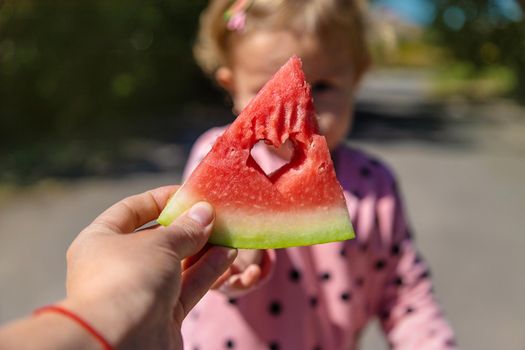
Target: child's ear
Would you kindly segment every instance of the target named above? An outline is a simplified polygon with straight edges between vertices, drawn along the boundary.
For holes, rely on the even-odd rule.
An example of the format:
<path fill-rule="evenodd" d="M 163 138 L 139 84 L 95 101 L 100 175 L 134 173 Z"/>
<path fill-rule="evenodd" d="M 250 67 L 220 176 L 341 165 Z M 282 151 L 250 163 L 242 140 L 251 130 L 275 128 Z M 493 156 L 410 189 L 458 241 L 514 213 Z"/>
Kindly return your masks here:
<path fill-rule="evenodd" d="M 232 94 L 234 89 L 233 82 L 233 74 L 230 68 L 224 66 L 220 66 L 215 73 L 215 78 L 219 85 L 223 88 L 229 93 Z"/>

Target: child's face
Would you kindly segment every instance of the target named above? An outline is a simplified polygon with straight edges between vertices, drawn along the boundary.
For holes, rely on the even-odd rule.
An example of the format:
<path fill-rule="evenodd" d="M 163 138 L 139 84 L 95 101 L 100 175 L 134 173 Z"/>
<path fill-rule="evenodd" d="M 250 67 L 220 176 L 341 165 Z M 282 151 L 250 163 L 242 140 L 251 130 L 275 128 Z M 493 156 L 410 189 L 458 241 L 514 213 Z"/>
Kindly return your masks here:
<path fill-rule="evenodd" d="M 304 70 L 308 81 L 311 85 L 321 133 L 326 137 L 329 148 L 334 149 L 346 136 L 352 124 L 353 106 L 353 96 L 355 83 L 350 55 L 343 50 L 332 47 L 324 47 L 320 41 L 315 38 L 297 35 L 290 31 L 260 31 L 251 34 L 237 42 L 233 47 L 230 59 L 231 64 L 229 68 L 223 67 L 217 71 L 217 78 L 220 84 L 228 90 L 232 97 L 236 111 L 241 111 L 278 69 L 294 54 L 302 58 Z"/>

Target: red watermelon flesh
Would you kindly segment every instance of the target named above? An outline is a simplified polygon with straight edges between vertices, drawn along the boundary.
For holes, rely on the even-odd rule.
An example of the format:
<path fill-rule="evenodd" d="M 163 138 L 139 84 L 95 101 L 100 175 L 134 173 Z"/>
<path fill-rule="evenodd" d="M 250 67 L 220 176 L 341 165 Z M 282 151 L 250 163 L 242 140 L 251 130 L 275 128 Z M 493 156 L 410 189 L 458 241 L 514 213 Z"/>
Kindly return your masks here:
<path fill-rule="evenodd" d="M 307 245 L 350 239 L 354 237 L 341 187 L 338 183 L 325 139 L 319 134 L 309 86 L 305 80 L 298 57 L 292 57 L 274 76 L 248 105 L 229 128 L 219 137 L 211 150 L 183 185 L 171 199 L 157 221 L 166 226 L 198 201 L 209 201 L 216 209 L 216 219 L 210 243 L 239 248 L 278 248 Z M 250 154 L 251 148 L 261 139 L 277 148 L 289 139 L 294 144 L 295 150 L 290 162 L 267 176 Z"/>

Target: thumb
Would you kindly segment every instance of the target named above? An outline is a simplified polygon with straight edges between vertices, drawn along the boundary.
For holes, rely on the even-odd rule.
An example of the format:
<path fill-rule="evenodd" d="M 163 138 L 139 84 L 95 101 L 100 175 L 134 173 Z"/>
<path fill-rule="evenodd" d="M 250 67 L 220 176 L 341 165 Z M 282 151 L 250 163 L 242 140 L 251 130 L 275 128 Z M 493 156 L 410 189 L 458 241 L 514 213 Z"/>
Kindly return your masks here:
<path fill-rule="evenodd" d="M 171 247 L 176 256 L 181 260 L 198 253 L 204 246 L 208 240 L 211 233 L 214 219 L 214 209 L 208 202 L 198 202 L 192 206 L 189 210 L 179 217 L 169 226 L 158 231 L 168 240 Z"/>

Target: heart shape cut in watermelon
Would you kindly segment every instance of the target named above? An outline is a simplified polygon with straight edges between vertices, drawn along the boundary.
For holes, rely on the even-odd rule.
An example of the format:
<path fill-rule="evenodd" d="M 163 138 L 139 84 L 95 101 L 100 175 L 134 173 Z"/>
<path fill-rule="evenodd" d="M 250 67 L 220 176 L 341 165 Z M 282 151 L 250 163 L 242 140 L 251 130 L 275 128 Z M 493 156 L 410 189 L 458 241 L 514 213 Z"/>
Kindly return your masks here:
<path fill-rule="evenodd" d="M 216 217 L 210 243 L 237 248 L 267 249 L 309 245 L 351 239 L 354 235 L 342 189 L 338 182 L 325 138 L 318 134 L 318 128 L 309 85 L 305 80 L 300 59 L 294 56 L 274 75 L 222 135 L 217 140 L 211 150 L 170 200 L 157 221 L 166 226 L 199 201 L 206 201 L 214 205 Z M 260 139 L 277 148 L 287 140 L 292 141 L 295 151 L 289 163 L 267 176 L 250 154 L 252 148 Z"/>

